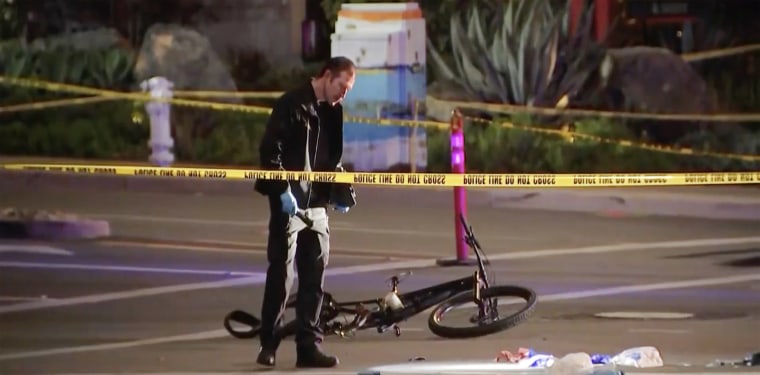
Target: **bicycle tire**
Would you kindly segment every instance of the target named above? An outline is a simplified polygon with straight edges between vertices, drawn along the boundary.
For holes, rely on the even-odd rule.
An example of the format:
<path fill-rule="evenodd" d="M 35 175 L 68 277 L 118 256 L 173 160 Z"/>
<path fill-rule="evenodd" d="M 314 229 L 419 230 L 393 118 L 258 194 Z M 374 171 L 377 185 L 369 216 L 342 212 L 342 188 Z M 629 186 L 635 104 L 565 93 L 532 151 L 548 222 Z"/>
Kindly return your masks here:
<path fill-rule="evenodd" d="M 226 315 L 223 320 L 223 326 L 228 333 L 235 338 L 242 339 L 251 339 L 256 337 L 259 335 L 260 331 L 261 320 L 248 312 L 241 310 L 233 310 Z M 296 321 L 294 320 L 283 325 L 279 330 L 284 337 L 295 333 Z M 291 295 L 286 301 L 286 309 L 290 308 L 295 309 L 295 296 Z M 237 330 L 232 328 L 232 323 L 233 321 L 249 327 L 249 329 L 243 330 Z"/>
<path fill-rule="evenodd" d="M 250 339 L 255 337 L 259 334 L 261 321 L 253 315 L 241 310 L 234 310 L 226 315 L 223 322 L 224 327 L 228 332 L 232 336 L 239 339 Z M 231 320 L 248 326 L 251 328 L 247 330 L 236 330 L 231 327 Z"/>
<path fill-rule="evenodd" d="M 431 331 L 438 336 L 446 338 L 471 338 L 485 336 L 512 328 L 526 320 L 532 313 L 537 303 L 537 294 L 532 289 L 520 286 L 510 285 L 503 285 L 499 286 L 494 286 L 481 290 L 481 298 L 498 297 L 516 297 L 525 301 L 523 307 L 516 312 L 507 316 L 503 317 L 496 321 L 483 325 L 459 328 L 451 327 L 441 324 L 440 319 L 450 310 L 457 306 L 467 303 L 472 302 L 472 292 L 468 291 L 460 293 L 445 301 L 437 305 L 430 314 L 428 320 L 428 326 Z"/>
<path fill-rule="evenodd" d="M 257 337 L 260 332 L 261 320 L 250 313 L 240 310 L 233 310 L 224 317 L 223 326 L 231 336 L 240 339 L 251 339 Z M 298 322 L 296 318 L 283 322 L 276 330 L 277 336 L 281 339 L 297 334 Z M 291 294 L 285 302 L 285 310 L 291 309 L 295 311 L 297 300 L 297 294 Z M 239 330 L 233 329 L 231 323 L 233 321 L 247 326 L 251 328 L 244 330 Z M 332 300 L 332 296 L 328 293 L 324 294 L 323 306 L 328 300 Z M 326 336 L 331 333 L 325 333 Z"/>

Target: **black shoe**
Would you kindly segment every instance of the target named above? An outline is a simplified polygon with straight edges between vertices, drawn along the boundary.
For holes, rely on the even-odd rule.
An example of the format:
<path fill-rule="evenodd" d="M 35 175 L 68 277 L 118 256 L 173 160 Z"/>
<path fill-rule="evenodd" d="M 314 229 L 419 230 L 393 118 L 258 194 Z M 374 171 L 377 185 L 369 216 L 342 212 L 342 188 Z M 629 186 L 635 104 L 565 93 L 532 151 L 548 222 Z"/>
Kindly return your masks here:
<path fill-rule="evenodd" d="M 275 366 L 275 362 L 276 354 L 275 350 L 261 348 L 258 356 L 256 362 L 259 364 L 272 367 Z"/>
<path fill-rule="evenodd" d="M 297 357 L 296 368 L 329 368 L 337 366 L 339 362 L 338 358 L 334 356 L 326 355 L 318 349 L 311 349 L 307 350 L 299 350 L 297 353 Z"/>

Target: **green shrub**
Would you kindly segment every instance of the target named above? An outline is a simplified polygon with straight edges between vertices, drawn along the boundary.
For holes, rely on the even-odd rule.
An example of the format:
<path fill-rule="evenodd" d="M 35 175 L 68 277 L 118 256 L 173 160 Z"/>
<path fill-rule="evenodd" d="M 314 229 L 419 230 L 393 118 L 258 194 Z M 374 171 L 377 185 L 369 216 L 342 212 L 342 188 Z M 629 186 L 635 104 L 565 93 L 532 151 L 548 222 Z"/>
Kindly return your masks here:
<path fill-rule="evenodd" d="M 143 103 L 124 100 L 115 100 L 86 104 L 0 114 L 0 155 L 13 155 L 86 158 L 126 161 L 146 161 L 149 155 L 150 120 Z M 0 75 L 36 79 L 121 91 L 134 91 L 140 89 L 132 74 L 135 59 L 133 54 L 116 46 L 99 49 L 83 50 L 64 45 L 48 46 L 43 42 L 30 45 L 11 42 L 0 45 Z M 176 158 L 183 162 L 241 165 L 253 165 L 258 163 L 258 154 L 254 152 L 263 129 L 266 116 L 234 112 L 226 112 L 209 109 L 193 109 L 191 116 L 184 116 L 188 108 L 173 107 L 172 118 L 174 129 L 190 129 L 190 135 L 174 134 Z M 0 84 L 0 106 L 74 98 L 72 94 Z M 213 118 L 214 128 L 210 130 L 176 126 L 179 121 L 191 121 L 200 117 Z"/>
<path fill-rule="evenodd" d="M 121 101 L 88 104 L 87 108 L 69 107 L 50 109 L 14 115 L 12 120 L 0 126 L 0 153 L 7 155 L 27 155 L 61 157 L 118 159 L 136 159 L 145 154 L 149 129 L 146 124 L 132 123 L 132 103 Z"/>
<path fill-rule="evenodd" d="M 671 154 L 578 138 L 574 139 L 519 129 L 509 129 L 493 124 L 467 122 L 465 129 L 466 164 L 468 172 L 553 173 L 670 172 L 695 171 L 760 170 L 760 163 L 708 157 Z M 118 161 L 147 161 L 149 154 L 150 123 L 142 103 L 119 100 L 32 111 L 0 114 L 0 154 L 103 159 Z M 44 44 L 32 46 L 11 43 L 0 46 L 0 75 L 48 80 L 118 90 L 138 90 L 130 70 L 135 62 L 132 54 L 115 46 L 103 49 L 81 50 L 61 46 L 44 48 Z M 257 149 L 267 115 L 222 111 L 173 107 L 172 118 L 186 134 L 174 134 L 177 160 L 182 162 L 250 166 L 259 165 Z M 684 137 L 683 141 L 698 146 L 699 150 L 760 155 L 760 129 L 747 123 L 743 129 L 720 134 L 695 131 Z M 75 97 L 70 94 L 0 85 L 0 106 Z M 428 170 L 450 172 L 449 135 L 447 131 L 428 130 Z M 637 137 L 621 125 L 604 120 L 588 119 L 576 123 L 576 132 L 607 138 L 633 141 Z M 283 89 L 302 81 L 310 73 L 308 69 L 299 74 L 277 70 L 258 80 L 267 89 Z M 737 110 L 757 109 L 757 81 L 739 92 L 745 101 L 736 101 Z M 493 122 L 509 120 L 523 127 L 535 127 L 528 116 L 516 115 Z M 210 119 L 214 127 L 202 128 L 194 118 Z M 248 104 L 271 105 L 271 100 L 247 100 Z"/>
<path fill-rule="evenodd" d="M 11 122 L 0 125 L 0 154 L 101 159 L 119 161 L 145 161 L 151 153 L 148 144 L 150 137 L 150 126 L 149 117 L 143 113 L 138 122 L 133 119 L 134 111 L 142 111 L 127 100 L 88 104 L 86 108 L 69 107 L 33 112 L 34 116 L 19 116 Z M 217 126 L 208 136 L 195 138 L 189 150 L 174 150 L 178 160 L 182 162 L 236 165 L 258 165 L 258 155 L 255 151 L 264 128 L 265 116 L 230 112 L 219 112 Z"/>
<path fill-rule="evenodd" d="M 504 120 L 498 119 L 489 124 L 465 122 L 465 137 L 466 171 L 474 173 L 633 173 L 731 171 L 760 170 L 760 163 L 715 157 L 676 154 L 628 146 L 617 143 L 604 143 L 591 139 L 540 133 L 520 128 L 506 128 L 496 124 Z M 428 170 L 432 172 L 450 172 L 449 132 L 440 130 L 429 130 L 427 134 L 428 140 Z M 609 139 L 635 141 L 633 134 L 624 127 L 604 120 L 591 119 L 577 123 L 575 132 Z M 721 143 L 739 145 L 728 152 L 760 155 L 760 132 L 746 132 L 739 134 L 735 132 L 735 138 Z M 531 128 L 520 115 L 513 119 L 516 125 Z M 711 151 L 709 143 L 698 151 Z M 687 137 L 708 136 L 695 132 Z"/>
<path fill-rule="evenodd" d="M 219 116 L 219 121 L 213 132 L 206 137 L 196 138 L 188 153 L 177 153 L 177 157 L 185 162 L 242 166 L 248 166 L 253 167 L 259 165 L 258 144 L 264 131 L 267 115 L 232 112 L 221 112 Z"/>

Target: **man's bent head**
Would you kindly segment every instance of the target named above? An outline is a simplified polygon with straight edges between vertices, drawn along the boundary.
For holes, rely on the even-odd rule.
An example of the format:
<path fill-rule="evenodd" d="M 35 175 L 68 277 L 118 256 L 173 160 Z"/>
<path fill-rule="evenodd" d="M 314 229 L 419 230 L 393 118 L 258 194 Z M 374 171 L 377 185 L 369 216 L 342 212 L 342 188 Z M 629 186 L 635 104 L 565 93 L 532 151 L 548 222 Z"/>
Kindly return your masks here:
<path fill-rule="evenodd" d="M 352 88 L 354 84 L 356 71 L 354 63 L 346 57 L 339 56 L 330 58 L 322 67 L 314 85 L 316 95 L 318 100 L 323 100 L 333 105 L 341 102 Z"/>

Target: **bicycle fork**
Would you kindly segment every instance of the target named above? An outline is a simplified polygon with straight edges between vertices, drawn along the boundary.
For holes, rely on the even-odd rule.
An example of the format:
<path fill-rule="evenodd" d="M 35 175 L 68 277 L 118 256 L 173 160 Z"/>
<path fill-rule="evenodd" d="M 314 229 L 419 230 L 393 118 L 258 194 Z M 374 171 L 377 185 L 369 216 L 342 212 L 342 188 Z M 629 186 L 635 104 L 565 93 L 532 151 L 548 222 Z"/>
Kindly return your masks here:
<path fill-rule="evenodd" d="M 489 297 L 487 304 L 482 298 L 481 291 L 482 287 L 486 286 L 480 276 L 481 276 L 480 270 L 476 270 L 473 275 L 473 283 L 474 287 L 473 292 L 473 301 L 478 307 L 478 313 L 473 315 L 470 319 L 472 323 L 477 323 L 486 319 L 494 312 L 495 306 L 493 306 L 491 301 Z"/>

